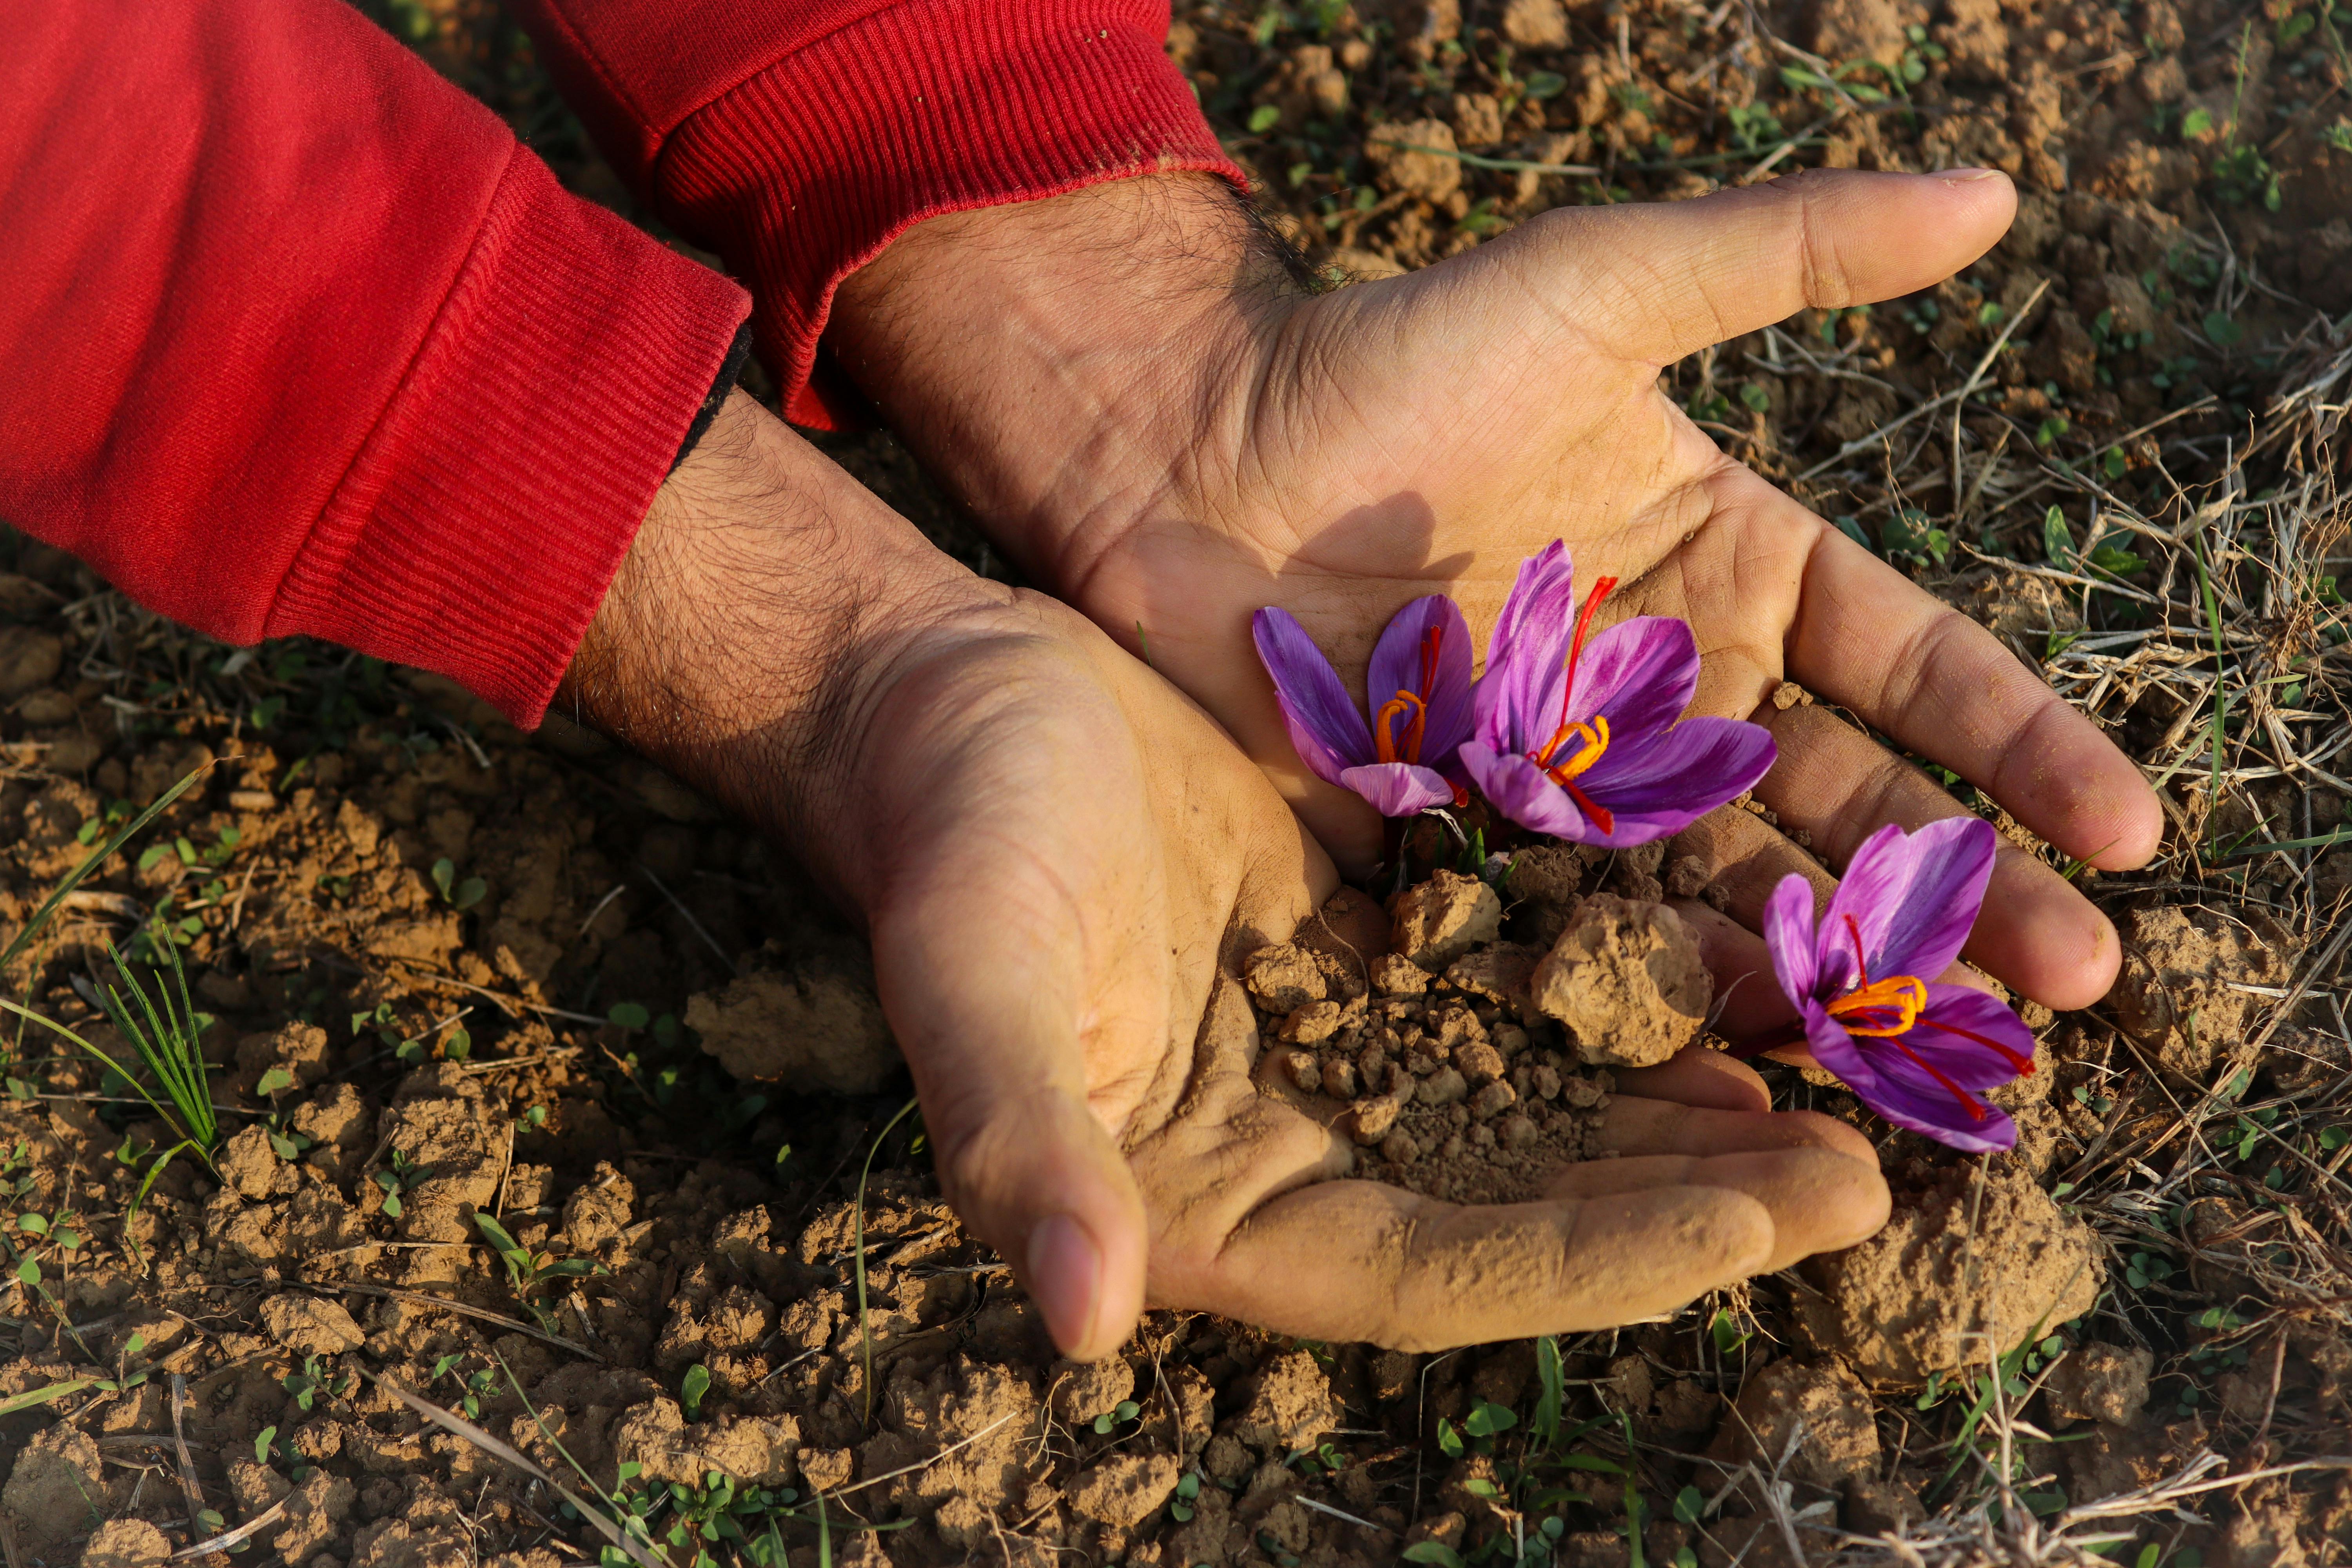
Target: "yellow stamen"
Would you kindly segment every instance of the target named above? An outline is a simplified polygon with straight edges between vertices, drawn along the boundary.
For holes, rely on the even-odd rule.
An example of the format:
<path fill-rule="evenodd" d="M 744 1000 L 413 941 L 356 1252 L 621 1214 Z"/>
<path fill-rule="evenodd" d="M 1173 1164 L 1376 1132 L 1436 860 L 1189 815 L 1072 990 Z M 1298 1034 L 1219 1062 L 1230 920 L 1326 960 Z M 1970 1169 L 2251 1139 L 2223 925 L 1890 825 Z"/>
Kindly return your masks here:
<path fill-rule="evenodd" d="M 1593 766 L 1604 753 L 1610 742 L 1610 726 L 1605 715 L 1595 715 L 1590 721 L 1564 725 L 1532 759 L 1555 781 L 1564 785 Z M 1571 736 L 1581 737 L 1581 746 L 1572 756 L 1554 766 L 1550 760 Z"/>
<path fill-rule="evenodd" d="M 1924 982 L 1911 975 L 1896 975 L 1872 982 L 1828 1004 L 1826 1010 L 1853 1035 L 1868 1037 L 1890 1037 L 1905 1034 L 1911 1030 L 1927 1004 L 1927 988 Z M 1886 1026 L 1865 1026 L 1853 1022 L 1853 1016 L 1880 1009 L 1894 1009 L 1897 1021 Z"/>

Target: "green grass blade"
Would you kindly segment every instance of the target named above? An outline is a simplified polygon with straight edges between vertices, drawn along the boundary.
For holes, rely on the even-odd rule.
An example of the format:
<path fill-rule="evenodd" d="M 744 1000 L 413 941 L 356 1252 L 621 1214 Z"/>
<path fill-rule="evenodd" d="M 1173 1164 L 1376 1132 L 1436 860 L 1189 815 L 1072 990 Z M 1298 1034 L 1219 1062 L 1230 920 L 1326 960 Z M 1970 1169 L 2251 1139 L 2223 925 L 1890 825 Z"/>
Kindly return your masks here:
<path fill-rule="evenodd" d="M 0 997 L 0 1009 L 40 1025 L 65 1037 L 125 1079 L 181 1140 L 194 1145 L 193 1132 L 179 1122 L 174 1110 L 157 1100 L 134 1076 L 107 1053 L 65 1026 L 5 999 Z M 208 1167 L 212 1164 L 208 1149 L 197 1146 Z"/>
<path fill-rule="evenodd" d="M 863 1358 L 866 1426 L 871 1426 L 873 1397 L 872 1346 L 867 1305 L 866 1251 L 863 1225 L 865 1197 L 873 1160 L 890 1131 L 919 1105 L 918 1100 L 910 1100 L 895 1114 L 877 1135 L 862 1167 L 855 1212 L 856 1273 L 861 1346 Z M 829 1563 L 829 1551 L 821 1552 L 821 1561 Z"/>
<path fill-rule="evenodd" d="M 208 1140 L 217 1141 L 217 1121 L 209 1099 L 208 1069 L 203 1055 L 201 1035 L 182 959 L 175 942 L 169 949 L 173 973 L 180 995 L 184 1031 L 184 1037 L 187 1047 L 186 1060 L 193 1079 L 194 1104 L 202 1108 Z"/>
<path fill-rule="evenodd" d="M 5 972 L 21 952 L 46 926 L 62 902 L 84 879 L 115 854 L 122 846 L 177 800 L 197 780 L 219 763 L 220 758 L 198 766 L 131 821 L 99 850 L 68 873 L 21 931 L 0 953 L 0 972 Z"/>
<path fill-rule="evenodd" d="M 51 1385 L 0 1399 L 0 1417 L 48 1405 L 58 1399 L 95 1385 L 100 1380 L 94 1378 L 81 1378 Z"/>
<path fill-rule="evenodd" d="M 2236 859 L 2272 852 L 2312 848 L 2324 848 L 2352 841 L 2352 828 L 2340 828 L 2326 834 L 2283 841 L 2242 846 L 2230 850 L 2222 858 Z"/>
<path fill-rule="evenodd" d="M 195 1147 L 191 1141 L 184 1140 L 152 1159 L 125 1214 L 123 1227 L 124 1241 L 137 1253 L 136 1244 L 131 1237 L 131 1224 L 152 1187 L 173 1158 L 184 1149 Z"/>
<path fill-rule="evenodd" d="M 145 1032 L 135 1027 L 119 992 L 110 985 L 104 998 L 110 1018 L 132 1042 L 138 1053 L 182 1113 L 191 1134 L 207 1150 L 217 1141 L 217 1121 L 209 1101 L 208 1082 L 199 1042 L 194 1036 L 192 1008 L 185 1029 L 173 1011 L 171 998 L 160 974 L 154 975 L 155 995 L 152 999 L 134 976 L 125 957 L 110 942 L 108 953 L 147 1021 Z M 163 1006 L 160 1016 L 155 1003 L 160 999 Z"/>

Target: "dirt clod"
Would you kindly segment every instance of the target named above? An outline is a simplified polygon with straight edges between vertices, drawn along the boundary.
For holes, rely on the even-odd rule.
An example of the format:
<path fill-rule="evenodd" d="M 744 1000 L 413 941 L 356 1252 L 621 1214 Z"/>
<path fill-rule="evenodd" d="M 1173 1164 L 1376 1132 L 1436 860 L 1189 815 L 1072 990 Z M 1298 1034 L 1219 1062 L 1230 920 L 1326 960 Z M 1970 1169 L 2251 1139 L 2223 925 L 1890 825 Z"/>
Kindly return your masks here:
<path fill-rule="evenodd" d="M 2122 1347 L 2094 1341 L 2079 1346 L 2052 1369 L 2044 1387 L 2053 1413 L 2072 1420 L 2094 1420 L 2116 1425 L 2129 1424 L 2147 1403 L 2153 1355 L 2144 1347 Z"/>
<path fill-rule="evenodd" d="M 20 1449 L 5 1487 L 0 1487 L 0 1506 L 15 1516 L 34 1549 L 39 1550 L 71 1539 L 100 1523 L 110 1508 L 110 1492 L 102 1473 L 99 1447 L 89 1436 L 68 1425 L 58 1424 L 37 1433 Z"/>
<path fill-rule="evenodd" d="M 1078 1478 L 1070 1493 L 1073 1509 L 1086 1517 L 1129 1529 L 1143 1522 L 1169 1498 L 1181 1479 L 1181 1465 L 1173 1454 L 1116 1455 L 1094 1465 Z"/>
<path fill-rule="evenodd" d="M 903 1063 L 876 996 L 870 960 L 861 947 L 843 942 L 782 955 L 770 944 L 754 967 L 715 993 L 698 994 L 688 1001 L 684 1022 L 699 1035 L 702 1047 L 737 1078 L 777 1081 L 795 1088 L 853 1094 L 877 1092 L 898 1073 Z"/>
<path fill-rule="evenodd" d="M 1279 1458 L 1313 1447 L 1316 1440 L 1341 1423 L 1341 1412 L 1332 1394 L 1328 1377 L 1308 1352 L 1298 1349 L 1276 1357 L 1259 1370 L 1249 1402 L 1234 1418 L 1228 1430 L 1241 1442 L 1268 1457 Z"/>
<path fill-rule="evenodd" d="M 1441 972 L 1469 951 L 1475 943 L 1493 942 L 1499 934 L 1502 907 L 1493 889 L 1479 879 L 1440 869 L 1426 882 L 1409 888 L 1390 901 L 1391 949 L 1428 972 Z"/>
<path fill-rule="evenodd" d="M 172 1553 L 169 1541 L 154 1524 L 133 1517 L 109 1521 L 91 1534 L 79 1557 L 80 1568 L 159 1568 Z"/>
<path fill-rule="evenodd" d="M 2239 1038 L 2246 1014 L 2262 999 L 2232 984 L 2284 984 L 2288 964 L 2276 942 L 2256 932 L 2242 921 L 2205 910 L 2168 906 L 2133 910 L 2120 922 L 2124 966 L 2106 999 L 2120 1025 L 2171 1072 L 2193 1079 L 2210 1069 L 2221 1050 Z"/>
<path fill-rule="evenodd" d="M 1420 995 L 1428 988 L 1429 973 L 1401 954 L 1384 953 L 1372 962 L 1371 973 L 1373 987 L 1381 995 L 1393 997 Z"/>
<path fill-rule="evenodd" d="M 1461 188 L 1461 163 L 1447 154 L 1457 151 L 1454 128 L 1442 119 L 1422 119 L 1385 126 L 1366 139 L 1365 153 L 1382 189 L 1439 204 Z"/>
<path fill-rule="evenodd" d="M 1812 1364 L 1788 1359 L 1776 1361 L 1748 1379 L 1707 1453 L 1729 1468 L 1753 1461 L 1769 1474 L 1788 1456 L 1782 1473 L 1789 1479 L 1834 1489 L 1870 1471 L 1877 1465 L 1881 1449 L 1869 1394 L 1853 1372 L 1834 1358 Z M 1801 1422 L 1804 1436 L 1791 1451 L 1790 1440 Z"/>
<path fill-rule="evenodd" d="M 2067 1215 L 2026 1173 L 1999 1162 L 1947 1170 L 1923 1188 L 1897 1194 L 1893 1216 L 1880 1233 L 1845 1252 L 1821 1255 L 1801 1267 L 1821 1295 L 1798 1297 L 1799 1313 L 1816 1342 L 1841 1355 L 1864 1380 L 1876 1386 L 1922 1386 L 1931 1375 L 1983 1363 L 1990 1335 L 2000 1352 L 2090 1310 L 2105 1278 L 2095 1239 L 2081 1220 Z"/>
<path fill-rule="evenodd" d="M 272 1337 L 289 1350 L 307 1354 L 334 1354 L 360 1348 L 365 1342 L 365 1335 L 350 1313 L 336 1301 L 304 1292 L 288 1291 L 270 1297 L 261 1303 L 261 1315 Z"/>
<path fill-rule="evenodd" d="M 1565 1026 L 1581 1060 L 1589 1065 L 1646 1066 L 1665 1060 L 1696 1037 L 1713 997 L 1713 982 L 1701 960 L 1696 935 L 1680 917 L 1665 906 L 1635 904 L 1608 893 L 1585 898 L 1554 946 L 1534 970 L 1530 985 L 1536 1006 Z"/>

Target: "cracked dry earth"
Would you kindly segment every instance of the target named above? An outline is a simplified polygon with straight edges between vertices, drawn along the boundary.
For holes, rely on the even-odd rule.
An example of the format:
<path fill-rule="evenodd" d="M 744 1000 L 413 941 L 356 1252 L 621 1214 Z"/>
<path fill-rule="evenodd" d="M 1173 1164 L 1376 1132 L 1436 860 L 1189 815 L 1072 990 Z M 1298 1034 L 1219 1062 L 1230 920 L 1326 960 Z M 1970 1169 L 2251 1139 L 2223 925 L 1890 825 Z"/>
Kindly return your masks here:
<path fill-rule="evenodd" d="M 0 923 L 15 929 L 109 824 L 215 758 L 207 776 L 74 899 L 8 994 L 111 1047 L 91 999 L 136 922 L 159 915 L 183 937 L 225 1134 L 217 1178 L 183 1157 L 130 1214 L 152 1124 L 93 1064 L 37 1029 L 11 1034 L 0 1116 L 0 1218 L 12 1274 L 0 1300 L 0 1544 L 9 1568 L 150 1568 L 226 1531 L 243 1540 L 203 1560 L 308 1568 L 559 1568 L 603 1549 L 551 1483 L 645 1509 L 674 1568 L 812 1562 L 1330 1565 L 1417 1561 L 1746 1564 L 2013 1562 L 1936 1523 L 1989 1518 L 1964 1368 L 2037 1325 L 2064 1353 L 2021 1367 L 2009 1440 L 2035 1518 L 2152 1485 L 2212 1454 L 2238 1481 L 2119 1521 L 2121 1561 L 2221 1568 L 2340 1563 L 2352 1554 L 2352 1480 L 2297 1465 L 2352 1449 L 2352 1281 L 2340 1194 L 2347 1066 L 2330 935 L 2352 851 L 2093 883 L 2126 938 L 2126 977 L 2103 1005 L 2033 1024 L 2039 1070 L 2000 1096 L 2021 1130 L 2014 1154 L 1972 1163 L 1874 1121 L 1832 1081 L 1768 1068 L 1777 1101 L 1848 1117 L 1880 1142 L 1895 1217 L 1867 1244 L 1619 1331 L 1424 1356 L 1281 1340 L 1208 1317 L 1154 1314 L 1100 1366 L 1057 1363 L 1011 1279 L 940 1204 L 911 1122 L 881 1141 L 863 1202 L 865 1310 L 857 1303 L 858 1171 L 905 1091 L 862 946 L 779 861 L 668 778 L 560 721 L 527 740 L 449 686 L 306 647 L 236 655 L 138 614 L 57 552 L 16 542 L 0 561 Z M 1351 5 L 1179 5 L 1170 49 L 1284 228 L 1316 261 L 1363 277 L 1441 260 L 1555 205 L 1694 196 L 1759 168 L 1999 166 L 2021 182 L 2019 225 L 1984 262 L 1911 300 L 1798 319 L 1668 368 L 1664 385 L 1718 440 L 1989 626 L 2153 763 L 2196 742 L 2197 691 L 2108 677 L 2089 650 L 2145 623 L 2144 602 L 2053 580 L 2107 503 L 2161 511 L 2219 477 L 2272 392 L 2335 343 L 2352 295 L 2352 151 L 2342 11 L 2306 0 L 1818 0 L 1803 5 L 1361 0 Z M 1614 1069 L 1702 1037 L 1707 1008 L 1670 906 L 1724 898 L 1707 832 L 1645 855 L 1524 854 L 1500 895 L 1448 869 L 1394 909 L 1346 894 L 1296 942 L 1250 960 L 1263 1087 L 1344 1127 L 1365 1171 L 1450 1198 L 1508 1197 L 1591 1147 Z M 580 193 L 631 209 L 491 0 L 361 0 L 362 7 L 510 120 Z M 2259 776 L 2215 801 L 2176 766 L 2164 787 L 2179 838 L 2326 833 L 2343 818 L 2336 788 Z M 1003 575 L 964 521 L 885 434 L 821 443 L 949 550 Z M 2292 652 L 2334 611 L 2242 579 L 2252 626 Z M 2005 327 L 2014 335 L 1959 416 L 1884 432 L 1963 382 Z M 467 1418 L 551 1482 L 421 1416 L 395 1388 Z M 481 1213 L 518 1244 L 520 1278 L 483 1239 Z M 2108 559 L 2145 595 L 2171 583 Z"/>

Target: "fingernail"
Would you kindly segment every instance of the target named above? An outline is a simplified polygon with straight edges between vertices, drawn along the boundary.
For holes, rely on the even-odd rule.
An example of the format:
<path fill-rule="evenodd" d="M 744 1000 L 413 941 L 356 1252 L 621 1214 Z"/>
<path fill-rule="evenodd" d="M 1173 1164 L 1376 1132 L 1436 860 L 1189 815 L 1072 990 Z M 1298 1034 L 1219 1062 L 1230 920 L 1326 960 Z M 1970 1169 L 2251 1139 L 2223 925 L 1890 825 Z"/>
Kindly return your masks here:
<path fill-rule="evenodd" d="M 1997 169 L 1979 167 L 1965 167 L 1938 172 L 1938 177 L 1954 184 L 1973 182 L 1996 177 L 2001 173 Z"/>
<path fill-rule="evenodd" d="M 1101 1294 L 1102 1259 L 1100 1250 L 1084 1226 L 1071 1215 L 1056 1215 L 1045 1218 L 1031 1228 L 1027 1250 L 1030 1291 L 1044 1313 L 1050 1334 L 1066 1354 L 1083 1348 L 1090 1335 Z"/>

